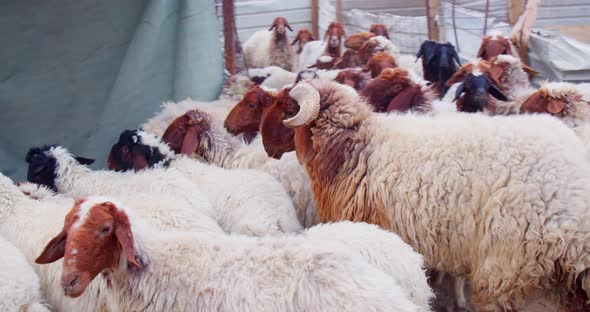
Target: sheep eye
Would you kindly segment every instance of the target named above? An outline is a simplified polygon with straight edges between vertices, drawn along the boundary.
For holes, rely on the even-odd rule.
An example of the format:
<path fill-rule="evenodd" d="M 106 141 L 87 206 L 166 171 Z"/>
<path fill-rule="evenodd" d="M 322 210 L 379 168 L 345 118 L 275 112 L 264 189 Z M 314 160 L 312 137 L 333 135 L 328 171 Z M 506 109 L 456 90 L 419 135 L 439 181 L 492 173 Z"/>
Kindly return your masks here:
<path fill-rule="evenodd" d="M 110 229 L 110 227 L 108 226 L 104 226 L 100 232 L 100 234 L 105 235 L 109 233 Z"/>
<path fill-rule="evenodd" d="M 256 107 L 256 105 L 251 103 L 251 104 L 248 105 L 248 107 L 250 110 L 254 110 Z"/>

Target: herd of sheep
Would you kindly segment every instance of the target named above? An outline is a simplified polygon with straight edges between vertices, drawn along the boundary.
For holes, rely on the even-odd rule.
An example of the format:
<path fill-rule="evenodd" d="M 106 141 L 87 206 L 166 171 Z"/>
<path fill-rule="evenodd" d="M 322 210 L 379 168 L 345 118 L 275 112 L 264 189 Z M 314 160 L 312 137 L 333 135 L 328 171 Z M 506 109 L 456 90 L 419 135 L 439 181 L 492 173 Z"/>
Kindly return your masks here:
<path fill-rule="evenodd" d="M 310 31 L 302 28 L 290 42 L 288 20 L 278 16 L 269 29 L 257 32 L 243 45 L 246 70 L 228 79 L 218 100 L 211 102 L 184 101 L 163 103 L 161 111 L 136 129 L 123 129 L 107 156 L 108 170 L 93 170 L 88 167 L 94 160 L 74 155 L 61 145 L 32 146 L 25 158 L 28 167 L 27 182 L 15 183 L 0 173 L 0 311 L 590 311 L 590 86 L 548 81 L 535 89 L 528 77 L 539 73 L 522 63 L 509 39 L 497 33 L 484 37 L 477 58 L 464 64 L 450 43 L 425 41 L 416 55 L 400 54 L 383 24 L 373 24 L 368 32 L 347 35 L 339 22 L 330 23 L 323 40 L 316 40 Z"/>

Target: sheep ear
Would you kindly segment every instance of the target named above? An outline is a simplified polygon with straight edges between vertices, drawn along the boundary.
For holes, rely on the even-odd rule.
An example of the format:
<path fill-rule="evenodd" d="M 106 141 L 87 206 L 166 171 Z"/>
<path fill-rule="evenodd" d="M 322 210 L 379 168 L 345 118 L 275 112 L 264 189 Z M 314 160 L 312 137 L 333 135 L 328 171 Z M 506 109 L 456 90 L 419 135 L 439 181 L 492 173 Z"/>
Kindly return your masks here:
<path fill-rule="evenodd" d="M 420 58 L 421 57 L 423 56 L 424 52 L 424 44 L 422 44 L 416 55 L 416 59 L 415 62 L 417 62 Z"/>
<path fill-rule="evenodd" d="M 286 27 L 291 31 L 293 31 L 291 27 L 287 22 L 285 25 L 285 27 Z"/>
<path fill-rule="evenodd" d="M 463 81 L 466 75 L 466 73 L 465 71 L 460 69 L 459 71 L 458 71 L 445 82 L 446 86 L 450 86 L 449 87 L 458 82 L 459 82 Z"/>
<path fill-rule="evenodd" d="M 275 27 L 276 29 L 276 24 L 274 22 L 268 30 L 268 31 L 272 31 Z"/>
<path fill-rule="evenodd" d="M 487 41 L 484 39 L 482 42 L 480 47 L 477 53 L 477 58 L 481 58 L 483 59 L 485 55 L 487 47 Z"/>
<path fill-rule="evenodd" d="M 46 246 L 40 255 L 35 259 L 35 263 L 40 264 L 45 264 L 52 263 L 64 257 L 65 251 L 65 246 L 67 238 L 67 233 L 64 228 L 62 231 L 52 239 Z"/>
<path fill-rule="evenodd" d="M 489 94 L 490 94 L 497 99 L 501 101 L 508 101 L 508 99 L 494 84 L 490 84 L 489 88 L 488 89 Z"/>
<path fill-rule="evenodd" d="M 307 126 L 300 127 L 295 129 L 294 140 L 297 158 L 300 164 L 304 165 L 308 163 L 312 160 L 315 155 L 315 152 L 313 148 L 313 143 L 311 139 L 311 126 L 307 125 Z"/>
<path fill-rule="evenodd" d="M 96 160 L 92 159 L 81 157 L 75 157 L 76 161 L 83 165 L 90 165 L 94 163 L 95 161 Z"/>
<path fill-rule="evenodd" d="M 395 111 L 405 112 L 413 106 L 415 98 L 418 93 L 418 88 L 413 85 L 409 85 L 405 88 L 393 98 L 387 107 L 386 112 Z"/>
<path fill-rule="evenodd" d="M 300 37 L 301 36 L 297 35 L 291 44 L 292 46 L 296 44 L 300 39 Z"/>
<path fill-rule="evenodd" d="M 464 85 L 462 82 L 458 87 L 455 94 L 455 98 L 451 101 L 453 102 L 457 101 L 460 97 L 461 95 L 464 91 Z"/>
<path fill-rule="evenodd" d="M 140 154 L 134 154 L 133 157 L 133 167 L 134 171 L 138 171 L 149 167 L 149 164 L 144 155 Z"/>
<path fill-rule="evenodd" d="M 539 75 L 540 73 L 540 72 L 528 66 L 523 64 L 523 70 L 529 74 L 534 75 Z"/>
<path fill-rule="evenodd" d="M 111 203 L 107 203 L 111 205 L 111 209 L 110 209 L 115 221 L 115 235 L 122 248 L 124 254 L 128 262 L 138 268 L 143 268 L 135 259 L 135 253 L 133 239 L 133 235 L 131 229 L 130 223 L 128 217 L 125 212 L 118 209 Z"/>
<path fill-rule="evenodd" d="M 499 86 L 501 85 L 500 80 L 500 79 L 503 75 L 505 73 L 505 69 L 504 66 L 496 65 L 489 71 L 489 77 L 495 85 Z"/>
<path fill-rule="evenodd" d="M 183 141 L 181 150 L 181 154 L 188 155 L 190 155 L 196 151 L 198 147 L 200 142 L 199 140 L 200 132 L 198 128 L 199 127 L 191 126 L 187 131 Z"/>
<path fill-rule="evenodd" d="M 556 114 L 562 112 L 565 107 L 566 103 L 564 101 L 557 99 L 550 99 L 547 106 L 547 111 L 552 114 Z"/>
<path fill-rule="evenodd" d="M 461 63 L 460 58 L 457 51 L 456 51 L 454 47 L 452 50 L 453 51 L 452 55 L 455 60 L 460 67 L 461 65 Z"/>

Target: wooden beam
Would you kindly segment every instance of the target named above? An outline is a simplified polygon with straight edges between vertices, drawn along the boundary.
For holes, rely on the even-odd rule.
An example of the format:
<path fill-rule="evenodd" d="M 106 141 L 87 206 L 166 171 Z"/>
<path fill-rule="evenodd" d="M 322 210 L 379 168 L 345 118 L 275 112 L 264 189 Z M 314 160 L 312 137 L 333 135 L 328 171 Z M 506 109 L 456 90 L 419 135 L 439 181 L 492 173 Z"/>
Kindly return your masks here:
<path fill-rule="evenodd" d="M 311 0 L 311 5 L 312 25 L 312 32 L 315 38 L 319 38 L 319 11 L 318 0 Z"/>
<path fill-rule="evenodd" d="M 518 20 L 518 18 L 522 15 L 524 8 L 524 4 L 525 0 L 507 0 L 508 2 L 508 19 L 510 26 L 514 26 Z"/>
<path fill-rule="evenodd" d="M 336 16 L 335 18 L 337 22 L 343 23 L 342 14 L 342 0 L 336 0 L 336 6 L 335 10 L 336 12 Z"/>
<path fill-rule="evenodd" d="M 223 0 L 223 22 L 224 42 L 225 66 L 231 75 L 236 74 L 236 44 L 235 27 L 234 4 L 233 0 Z"/>
<path fill-rule="evenodd" d="M 439 41 L 440 39 L 440 33 L 438 25 L 436 22 L 435 18 L 438 13 L 440 9 L 440 0 L 426 0 L 426 11 L 428 27 L 428 35 L 430 40 L 434 40 Z"/>

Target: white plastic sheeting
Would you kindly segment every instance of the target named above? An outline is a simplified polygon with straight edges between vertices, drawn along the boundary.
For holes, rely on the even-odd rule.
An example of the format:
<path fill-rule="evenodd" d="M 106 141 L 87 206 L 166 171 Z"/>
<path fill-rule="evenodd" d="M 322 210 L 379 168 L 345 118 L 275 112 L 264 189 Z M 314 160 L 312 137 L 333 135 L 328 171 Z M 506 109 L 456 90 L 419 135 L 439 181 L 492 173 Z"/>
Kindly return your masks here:
<path fill-rule="evenodd" d="M 185 0 L 161 1 L 157 0 L 53 1 L 20 0 L 3 2 L 0 6 L 0 60 L 0 126 L 0 172 L 22 181 L 26 172 L 24 157 L 29 147 L 46 144 L 61 144 L 80 155 L 97 159 L 97 167 L 103 167 L 110 147 L 123 129 L 136 127 L 158 110 L 161 103 L 167 100 L 180 100 L 190 97 L 201 100 L 212 100 L 218 96 L 223 80 L 223 65 L 213 1 Z"/>

